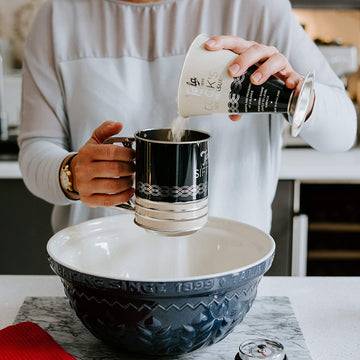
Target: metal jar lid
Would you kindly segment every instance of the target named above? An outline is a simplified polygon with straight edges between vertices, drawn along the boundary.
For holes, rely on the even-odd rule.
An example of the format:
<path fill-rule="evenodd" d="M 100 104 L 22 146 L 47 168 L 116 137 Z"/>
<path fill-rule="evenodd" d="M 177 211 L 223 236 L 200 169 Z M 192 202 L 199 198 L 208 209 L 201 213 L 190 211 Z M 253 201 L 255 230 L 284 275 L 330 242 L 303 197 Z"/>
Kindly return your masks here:
<path fill-rule="evenodd" d="M 238 360 L 255 360 L 259 359 L 274 360 L 285 360 L 286 358 L 284 347 L 281 343 L 274 341 L 266 339 L 254 339 L 243 342 L 239 347 L 239 352 L 235 359 Z"/>
<path fill-rule="evenodd" d="M 298 135 L 306 119 L 307 113 L 308 113 L 312 98 L 314 89 L 315 76 L 314 71 L 309 71 L 301 83 L 301 87 L 294 90 L 292 99 L 289 104 L 289 109 L 288 111 L 289 119 L 288 119 L 291 126 L 291 134 L 294 138 Z"/>

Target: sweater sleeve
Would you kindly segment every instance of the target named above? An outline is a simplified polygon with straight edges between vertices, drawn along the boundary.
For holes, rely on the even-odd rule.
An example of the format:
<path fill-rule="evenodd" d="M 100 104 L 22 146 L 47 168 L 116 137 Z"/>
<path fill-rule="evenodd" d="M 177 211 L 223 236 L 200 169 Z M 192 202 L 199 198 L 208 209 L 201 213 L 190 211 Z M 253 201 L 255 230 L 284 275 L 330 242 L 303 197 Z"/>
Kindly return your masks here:
<path fill-rule="evenodd" d="M 317 150 L 327 152 L 336 152 L 345 151 L 352 147 L 355 141 L 357 124 L 356 111 L 341 81 L 331 68 L 318 48 L 306 33 L 295 17 L 288 0 L 278 0 L 274 2 L 263 0 L 257 0 L 262 10 L 262 22 L 259 26 L 257 34 L 259 40 L 268 45 L 273 45 L 287 57 L 294 70 L 304 76 L 310 70 L 315 70 L 315 102 L 313 110 L 300 132 L 300 136 L 312 147 Z"/>
<path fill-rule="evenodd" d="M 22 72 L 23 83 L 22 94 L 20 134 L 18 141 L 20 150 L 19 157 L 19 162 L 24 182 L 30 191 L 35 195 L 51 203 L 58 205 L 64 205 L 72 203 L 64 194 L 61 188 L 59 180 L 59 169 L 63 160 L 69 153 L 69 135 L 63 101 L 61 82 L 55 64 L 52 37 L 51 12 L 51 2 L 45 2 L 34 21 L 33 25 L 26 42 L 24 52 L 24 60 Z"/>

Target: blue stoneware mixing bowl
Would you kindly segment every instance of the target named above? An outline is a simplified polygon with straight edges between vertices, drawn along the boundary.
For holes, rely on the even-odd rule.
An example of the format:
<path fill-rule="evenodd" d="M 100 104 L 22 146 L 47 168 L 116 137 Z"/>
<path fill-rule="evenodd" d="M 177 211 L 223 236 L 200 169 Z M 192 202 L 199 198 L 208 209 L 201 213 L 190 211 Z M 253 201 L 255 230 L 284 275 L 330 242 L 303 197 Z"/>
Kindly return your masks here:
<path fill-rule="evenodd" d="M 165 237 L 147 232 L 133 223 L 133 215 L 125 214 L 88 221 L 65 229 L 52 236 L 47 246 L 51 268 L 60 276 L 67 296 L 78 317 L 89 331 L 98 338 L 123 350 L 159 356 L 186 353 L 215 343 L 226 337 L 243 319 L 255 299 L 258 285 L 263 275 L 270 268 L 276 245 L 270 236 L 251 226 L 233 221 L 210 217 L 208 225 L 196 233 L 182 237 Z"/>

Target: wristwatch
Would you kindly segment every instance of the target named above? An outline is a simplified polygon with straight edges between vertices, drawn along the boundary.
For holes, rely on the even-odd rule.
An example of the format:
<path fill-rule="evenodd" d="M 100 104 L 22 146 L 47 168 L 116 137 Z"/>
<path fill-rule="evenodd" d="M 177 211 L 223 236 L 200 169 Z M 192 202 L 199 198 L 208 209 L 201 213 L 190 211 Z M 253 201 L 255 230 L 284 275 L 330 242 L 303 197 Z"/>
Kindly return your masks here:
<path fill-rule="evenodd" d="M 74 191 L 73 186 L 73 177 L 70 166 L 72 159 L 78 154 L 73 154 L 73 155 L 68 158 L 68 159 L 62 167 L 60 171 L 60 179 L 61 185 L 64 191 L 65 191 L 72 194 L 79 195 L 78 192 Z"/>

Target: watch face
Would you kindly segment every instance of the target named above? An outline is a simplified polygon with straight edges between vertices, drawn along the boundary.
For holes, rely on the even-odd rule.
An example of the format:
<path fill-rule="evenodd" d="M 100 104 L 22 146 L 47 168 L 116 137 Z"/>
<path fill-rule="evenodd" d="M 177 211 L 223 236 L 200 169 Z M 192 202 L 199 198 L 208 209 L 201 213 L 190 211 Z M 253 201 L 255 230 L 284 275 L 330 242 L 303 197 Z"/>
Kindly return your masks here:
<path fill-rule="evenodd" d="M 64 188 L 67 189 L 67 188 L 69 184 L 69 180 L 67 174 L 63 169 L 61 172 L 61 181 Z"/>

